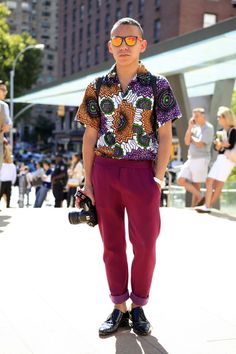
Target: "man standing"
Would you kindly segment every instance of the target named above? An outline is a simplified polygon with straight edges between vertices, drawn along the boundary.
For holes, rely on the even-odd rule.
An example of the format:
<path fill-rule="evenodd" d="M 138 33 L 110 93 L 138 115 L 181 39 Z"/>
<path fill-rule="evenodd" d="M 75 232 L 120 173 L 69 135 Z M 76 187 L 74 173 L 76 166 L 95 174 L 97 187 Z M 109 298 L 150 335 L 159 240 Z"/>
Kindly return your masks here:
<path fill-rule="evenodd" d="M 180 186 L 184 186 L 186 190 L 192 194 L 192 207 L 204 204 L 204 199 L 200 192 L 201 184 L 205 182 L 207 177 L 209 164 L 211 155 L 211 146 L 213 139 L 214 134 L 214 130 L 213 125 L 206 121 L 205 112 L 204 108 L 194 108 L 192 114 L 193 114 L 189 121 L 188 128 L 185 135 L 185 144 L 189 146 L 188 155 L 188 159 L 183 165 L 177 178 L 177 182 Z"/>
<path fill-rule="evenodd" d="M 160 229 L 160 217 L 159 210 L 161 186 L 169 159 L 172 141 L 172 121 L 181 116 L 179 108 L 169 84 L 163 76 L 153 76 L 139 60 L 140 54 L 144 52 L 147 46 L 147 42 L 143 36 L 143 30 L 138 22 L 130 18 L 123 18 L 115 23 L 111 31 L 111 37 L 108 43 L 109 52 L 114 56 L 115 64 L 103 79 L 98 93 L 97 87 L 100 79 L 97 79 L 87 87 L 83 101 L 78 112 L 78 120 L 83 123 L 86 127 L 83 139 L 83 156 L 85 175 L 84 193 L 96 204 L 98 223 L 104 247 L 104 259 L 111 300 L 114 304 L 114 308 L 111 314 L 99 329 L 99 335 L 104 336 L 113 333 L 120 327 L 128 325 L 130 316 L 134 332 L 140 335 L 148 335 L 151 331 L 151 326 L 145 315 L 142 306 L 148 303 L 150 290 L 156 257 L 155 245 Z M 128 289 L 128 281 L 129 275 L 126 251 L 124 214 L 126 210 L 128 216 L 129 230 L 129 237 L 133 247 L 134 255 L 131 270 L 131 293 Z M 126 301 L 130 298 L 132 302 L 131 311 L 127 311 Z"/>
<path fill-rule="evenodd" d="M 0 170 L 2 165 L 3 159 L 3 149 L 4 133 L 8 132 L 10 129 L 12 125 L 12 122 L 9 115 L 9 109 L 8 105 L 4 101 L 6 97 L 8 91 L 7 90 L 6 84 L 1 79 L 0 82 Z"/>

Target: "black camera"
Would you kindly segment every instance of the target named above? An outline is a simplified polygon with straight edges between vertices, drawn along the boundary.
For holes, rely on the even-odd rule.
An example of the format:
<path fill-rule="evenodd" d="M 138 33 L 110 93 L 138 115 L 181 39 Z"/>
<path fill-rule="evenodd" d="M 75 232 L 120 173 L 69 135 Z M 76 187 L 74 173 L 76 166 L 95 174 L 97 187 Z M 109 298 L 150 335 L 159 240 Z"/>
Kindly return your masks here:
<path fill-rule="evenodd" d="M 97 225 L 97 215 L 95 206 L 93 206 L 91 199 L 87 196 L 80 190 L 78 190 L 75 195 L 75 197 L 80 199 L 80 208 L 83 209 L 79 212 L 73 211 L 75 212 L 70 212 L 68 215 L 69 221 L 72 225 L 73 224 L 87 223 L 88 225 L 93 227 Z"/>

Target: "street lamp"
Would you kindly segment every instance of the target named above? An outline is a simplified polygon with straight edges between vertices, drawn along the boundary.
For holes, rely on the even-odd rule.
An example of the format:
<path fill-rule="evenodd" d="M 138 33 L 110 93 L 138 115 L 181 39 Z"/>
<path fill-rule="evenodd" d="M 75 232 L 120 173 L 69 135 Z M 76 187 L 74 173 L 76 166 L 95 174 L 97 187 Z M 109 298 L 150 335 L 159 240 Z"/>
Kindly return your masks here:
<path fill-rule="evenodd" d="M 12 66 L 12 70 L 10 72 L 10 111 L 12 122 L 12 127 L 10 131 L 10 144 L 13 151 L 13 132 L 14 114 L 14 82 L 15 70 L 16 64 L 20 56 L 26 51 L 30 49 L 37 49 L 44 50 L 45 45 L 43 44 L 36 44 L 34 45 L 29 45 L 19 52 L 14 61 Z"/>

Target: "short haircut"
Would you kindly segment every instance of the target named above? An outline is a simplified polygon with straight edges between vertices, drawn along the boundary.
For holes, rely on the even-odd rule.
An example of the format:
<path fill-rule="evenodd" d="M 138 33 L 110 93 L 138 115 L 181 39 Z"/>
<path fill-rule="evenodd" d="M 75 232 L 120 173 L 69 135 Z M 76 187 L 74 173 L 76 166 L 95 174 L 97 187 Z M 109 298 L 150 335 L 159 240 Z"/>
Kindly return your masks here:
<path fill-rule="evenodd" d="M 119 19 L 117 22 L 116 21 L 112 28 L 110 33 L 111 35 L 114 30 L 114 29 L 121 25 L 132 25 L 138 27 L 138 28 L 140 31 L 142 39 L 144 36 L 144 32 L 142 27 L 138 21 L 132 18 L 127 17 Z"/>
<path fill-rule="evenodd" d="M 0 80 L 0 85 L 5 85 L 6 87 L 6 82 L 2 80 Z"/>
<path fill-rule="evenodd" d="M 194 112 L 198 112 L 202 114 L 205 114 L 205 109 L 201 107 L 196 107 L 198 108 L 194 108 L 193 111 Z"/>

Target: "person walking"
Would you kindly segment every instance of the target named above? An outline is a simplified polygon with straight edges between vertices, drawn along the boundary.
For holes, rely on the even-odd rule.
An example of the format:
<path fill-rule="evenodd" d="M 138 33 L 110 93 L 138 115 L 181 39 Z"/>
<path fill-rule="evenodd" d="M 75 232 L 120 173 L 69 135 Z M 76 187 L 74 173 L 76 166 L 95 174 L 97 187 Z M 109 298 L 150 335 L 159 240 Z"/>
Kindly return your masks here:
<path fill-rule="evenodd" d="M 6 199 L 6 207 L 10 209 L 10 204 L 12 188 L 12 185 L 14 185 L 16 181 L 16 175 L 17 177 L 16 171 L 16 167 L 12 159 L 11 146 L 7 143 L 5 143 L 3 149 L 3 163 L 0 172 L 0 201 L 3 195 L 5 195 Z"/>
<path fill-rule="evenodd" d="M 188 128 L 185 135 L 185 144 L 189 146 L 188 154 L 188 158 L 186 162 L 182 166 L 177 178 L 177 184 L 184 187 L 186 190 L 192 194 L 192 199 L 191 206 L 194 207 L 197 205 L 200 205 L 204 203 L 204 198 L 200 191 L 201 183 L 205 183 L 207 177 L 208 171 L 211 155 L 211 148 L 214 135 L 214 130 L 213 125 L 206 120 L 205 114 L 205 110 L 202 108 L 195 108 L 192 112 L 192 117 L 189 119 Z"/>
<path fill-rule="evenodd" d="M 55 166 L 51 176 L 52 189 L 55 200 L 55 204 L 54 207 L 62 207 L 62 204 L 64 199 L 65 188 L 67 181 L 68 178 L 67 173 L 67 167 L 64 161 L 63 162 L 63 157 L 61 153 L 57 153 L 55 159 Z"/>
<path fill-rule="evenodd" d="M 202 207 L 196 208 L 197 211 L 209 213 L 211 211 L 211 207 L 216 203 L 220 196 L 223 187 L 225 182 L 230 174 L 232 170 L 236 165 L 236 117 L 230 108 L 224 106 L 220 106 L 218 110 L 217 116 L 219 125 L 223 127 L 223 130 L 217 132 L 216 138 L 213 142 L 216 150 L 218 151 L 218 155 L 214 163 L 211 168 L 206 181 L 206 186 L 205 203 Z"/>
<path fill-rule="evenodd" d="M 4 102 L 5 99 L 8 91 L 6 85 L 4 81 L 0 80 L 0 170 L 3 162 L 3 149 L 4 137 L 4 133 L 7 133 L 10 129 L 12 125 L 12 121 L 9 114 L 9 108 L 6 102 Z"/>
<path fill-rule="evenodd" d="M 75 207 L 75 198 L 74 196 L 78 187 L 80 186 L 83 179 L 83 166 L 79 154 L 75 153 L 72 157 L 70 166 L 67 171 L 68 171 L 68 179 L 66 187 L 67 191 L 67 207 Z"/>
<path fill-rule="evenodd" d="M 77 115 L 78 120 L 86 126 L 83 138 L 83 159 L 85 174 L 84 194 L 91 198 L 92 203 L 96 205 L 99 226 L 104 248 L 104 259 L 111 300 L 114 304 L 114 309 L 107 319 L 99 328 L 99 336 L 105 336 L 115 332 L 120 327 L 128 325 L 130 317 L 132 323 L 133 331 L 140 335 L 148 335 L 151 331 L 151 326 L 144 313 L 143 306 L 148 303 L 156 257 L 155 244 L 160 231 L 160 215 L 159 211 L 160 197 L 160 190 L 170 155 L 172 140 L 172 121 L 180 117 L 181 113 L 171 88 L 166 78 L 159 75 L 155 77 L 139 62 L 140 54 L 146 50 L 147 42 L 144 38 L 141 26 L 137 21 L 131 18 L 124 18 L 117 21 L 111 29 L 111 35 L 108 45 L 109 51 L 113 56 L 115 64 L 105 76 L 97 79 L 88 85 L 82 103 L 79 108 Z M 128 285 L 129 274 L 126 250 L 124 214 L 126 210 L 128 216 L 129 232 L 129 238 L 133 247 L 134 256 L 131 269 L 131 292 L 129 292 Z M 129 298 L 133 301 L 129 312 L 126 303 Z M 76 205 L 79 206 L 80 200 L 76 198 Z"/>
<path fill-rule="evenodd" d="M 46 160 L 45 159 L 42 163 L 44 173 L 41 178 L 42 178 L 42 183 L 38 189 L 36 193 L 36 199 L 34 204 L 34 208 L 38 208 L 42 207 L 43 203 L 47 196 L 48 191 L 51 189 L 51 179 L 52 171 L 50 166 L 50 162 Z"/>

